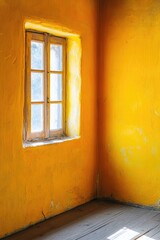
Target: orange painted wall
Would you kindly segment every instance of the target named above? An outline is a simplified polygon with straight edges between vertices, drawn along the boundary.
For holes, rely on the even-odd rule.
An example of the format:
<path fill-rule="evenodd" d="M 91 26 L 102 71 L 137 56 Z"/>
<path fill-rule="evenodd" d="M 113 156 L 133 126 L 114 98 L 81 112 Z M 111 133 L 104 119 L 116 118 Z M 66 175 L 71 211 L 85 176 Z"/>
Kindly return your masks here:
<path fill-rule="evenodd" d="M 96 132 L 97 120 L 97 108 L 95 107 L 97 102 L 96 81 L 97 68 L 96 67 L 96 55 L 97 7 L 97 1 L 89 0 L 62 0 L 58 1 L 54 0 L 0 0 L 0 103 L 0 208 L 0 237 L 44 219 L 43 213 L 46 218 L 60 213 L 93 199 L 96 195 L 96 178 L 97 164 L 96 160 L 97 152 Z M 22 143 L 23 116 L 24 96 L 24 61 L 25 33 L 24 25 L 26 19 L 42 21 L 48 22 L 50 25 L 55 24 L 65 27 L 80 35 L 82 40 L 82 66 L 81 75 L 82 79 L 81 94 L 81 138 L 72 141 L 44 146 L 31 148 L 23 148 Z"/>
<path fill-rule="evenodd" d="M 107 0 L 109 1 L 101 0 L 101 33 L 100 37 L 101 41 L 101 60 L 100 64 L 101 80 L 99 87 L 99 133 L 100 178 L 99 196 L 104 197 L 109 197 L 117 200 L 152 206 L 159 206 L 160 194 L 160 188 L 159 184 L 160 180 L 160 2 L 157 0 Z"/>
<path fill-rule="evenodd" d="M 57 0 L 0 0 L 0 117 L 0 230 L 0 237 L 21 229 L 44 219 L 44 215 L 49 217 L 60 213 L 91 200 L 96 197 L 97 174 L 99 171 L 99 184 L 98 193 L 99 197 L 111 198 L 121 201 L 151 206 L 159 207 L 160 193 L 159 183 L 160 179 L 160 96 L 159 92 L 160 84 L 160 30 L 160 4 L 158 0 L 101 0 L 98 20 L 98 1 L 94 0 Z M 23 148 L 22 141 L 24 94 L 24 53 L 25 47 L 24 30 L 25 20 L 44 22 L 52 26 L 58 25 L 66 28 L 80 35 L 82 40 L 82 66 L 81 75 L 82 79 L 81 94 L 81 138 L 66 142 L 33 148 Z M 99 155 L 97 160 L 97 150 Z"/>

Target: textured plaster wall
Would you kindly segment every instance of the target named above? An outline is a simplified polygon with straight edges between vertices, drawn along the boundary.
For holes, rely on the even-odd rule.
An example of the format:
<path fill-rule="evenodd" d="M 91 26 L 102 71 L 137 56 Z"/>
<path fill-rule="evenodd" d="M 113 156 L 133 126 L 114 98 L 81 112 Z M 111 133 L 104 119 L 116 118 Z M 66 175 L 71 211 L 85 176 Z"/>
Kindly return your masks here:
<path fill-rule="evenodd" d="M 0 237 L 35 223 L 51 216 L 58 214 L 90 200 L 96 197 L 96 184 L 99 183 L 98 196 L 150 206 L 159 206 L 160 194 L 159 184 L 160 180 L 160 96 L 159 92 L 160 84 L 160 4 L 159 0 L 100 0 L 101 6 L 98 19 L 98 0 L 63 0 L 59 1 L 53 0 L 13 0 L 0 0 L 0 114 Z M 24 92 L 24 79 L 25 21 L 49 24 L 50 27 L 61 26 L 80 36 L 82 41 L 81 84 L 81 100 L 80 139 L 57 144 L 31 148 L 23 148 L 22 143 Z"/>
<path fill-rule="evenodd" d="M 96 158 L 97 154 L 96 131 L 97 121 L 96 94 L 96 56 L 97 6 L 97 2 L 92 0 L 62 0 L 58 1 L 54 0 L 0 0 L 0 94 L 1 98 L 0 103 L 0 206 L 0 237 L 15 231 L 44 219 L 44 214 L 46 218 L 60 213 L 93 199 L 96 195 Z M 81 138 L 72 141 L 44 146 L 31 148 L 23 148 L 22 143 L 23 121 L 24 94 L 25 34 L 25 20 L 42 22 L 44 21 L 51 26 L 57 25 L 68 29 L 81 36 L 82 44 L 82 49 L 86 50 L 82 52 L 81 73 L 82 82 L 81 85 L 81 111 L 80 132 Z"/>
<path fill-rule="evenodd" d="M 101 80 L 98 91 L 99 99 L 99 130 L 100 178 L 100 182 L 99 195 L 103 197 L 109 197 L 117 200 L 152 206 L 159 206 L 160 194 L 160 189 L 159 185 L 160 179 L 160 83 L 160 1 L 156 0 L 144 0 L 140 1 L 136 0 L 101 0 L 101 38 L 101 60 L 100 64 Z"/>

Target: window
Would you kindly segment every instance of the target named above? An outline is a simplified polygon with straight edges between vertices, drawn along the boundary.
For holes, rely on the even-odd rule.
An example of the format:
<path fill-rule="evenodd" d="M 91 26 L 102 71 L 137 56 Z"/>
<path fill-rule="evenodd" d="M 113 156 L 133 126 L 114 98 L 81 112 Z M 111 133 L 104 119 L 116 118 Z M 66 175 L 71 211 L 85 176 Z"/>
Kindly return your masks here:
<path fill-rule="evenodd" d="M 38 33 L 27 31 L 26 34 L 26 73 L 25 96 L 25 140 L 32 141 L 58 138 L 65 135 L 65 78 L 66 44 L 66 39 L 64 38 L 56 37 L 47 33 Z"/>

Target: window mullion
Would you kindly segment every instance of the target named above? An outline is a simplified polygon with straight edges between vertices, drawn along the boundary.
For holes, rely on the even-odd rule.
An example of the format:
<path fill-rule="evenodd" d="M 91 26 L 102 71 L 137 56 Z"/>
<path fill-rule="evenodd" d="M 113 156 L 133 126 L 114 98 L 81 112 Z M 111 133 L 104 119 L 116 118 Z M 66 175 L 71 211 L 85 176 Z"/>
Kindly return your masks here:
<path fill-rule="evenodd" d="M 48 104 L 48 65 L 49 67 L 48 61 L 49 57 L 48 46 L 49 45 L 48 42 L 48 35 L 49 34 L 45 33 L 45 78 L 44 82 L 45 86 L 44 94 L 45 108 L 45 119 L 44 117 L 45 124 L 45 128 L 44 126 L 45 132 L 45 138 L 48 138 L 49 136 L 49 130 L 48 121 L 49 123 L 48 119 L 49 117 Z"/>

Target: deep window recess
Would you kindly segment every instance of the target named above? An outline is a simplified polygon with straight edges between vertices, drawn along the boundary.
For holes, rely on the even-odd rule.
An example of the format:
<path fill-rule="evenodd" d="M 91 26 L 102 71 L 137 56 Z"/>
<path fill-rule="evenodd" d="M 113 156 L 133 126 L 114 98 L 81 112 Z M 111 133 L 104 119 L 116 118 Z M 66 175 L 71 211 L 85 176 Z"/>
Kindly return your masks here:
<path fill-rule="evenodd" d="M 25 101 L 25 122 L 24 120 L 25 128 L 25 140 L 30 141 L 38 141 L 48 139 L 60 138 L 60 137 L 65 135 L 65 81 L 66 39 L 58 37 L 45 33 L 35 33 L 27 30 L 26 35 L 26 68 Z"/>

